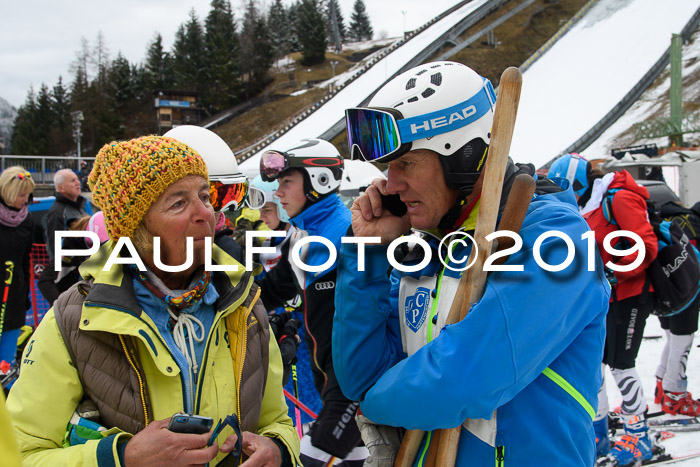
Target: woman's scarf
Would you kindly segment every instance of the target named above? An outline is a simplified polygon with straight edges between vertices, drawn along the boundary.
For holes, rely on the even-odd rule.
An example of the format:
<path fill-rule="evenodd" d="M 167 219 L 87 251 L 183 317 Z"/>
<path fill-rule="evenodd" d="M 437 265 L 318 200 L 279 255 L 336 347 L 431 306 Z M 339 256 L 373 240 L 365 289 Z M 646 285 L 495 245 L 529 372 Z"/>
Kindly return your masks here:
<path fill-rule="evenodd" d="M 170 289 L 150 271 L 142 272 L 135 265 L 131 265 L 131 270 L 138 281 L 157 297 L 162 300 L 174 311 L 179 311 L 195 303 L 202 298 L 206 291 L 211 279 L 211 273 L 208 271 L 204 271 L 201 277 L 190 285 L 190 289 L 181 294 L 176 296 L 172 290 Z"/>
<path fill-rule="evenodd" d="M 28 207 L 29 206 L 25 205 L 19 210 L 14 209 L 7 206 L 4 202 L 0 202 L 0 224 L 9 227 L 17 227 L 20 223 L 24 221 L 28 214 Z"/>

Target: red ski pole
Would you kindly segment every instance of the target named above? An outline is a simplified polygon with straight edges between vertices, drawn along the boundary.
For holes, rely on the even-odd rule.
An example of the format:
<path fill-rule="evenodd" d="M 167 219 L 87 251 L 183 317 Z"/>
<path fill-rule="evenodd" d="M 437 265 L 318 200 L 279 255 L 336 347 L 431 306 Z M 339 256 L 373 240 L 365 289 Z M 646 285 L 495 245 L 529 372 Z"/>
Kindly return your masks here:
<path fill-rule="evenodd" d="M 291 394 L 287 390 L 283 388 L 283 391 L 285 395 L 294 405 L 302 410 L 314 419 L 317 419 L 317 414 L 312 411 L 312 410 Z"/>

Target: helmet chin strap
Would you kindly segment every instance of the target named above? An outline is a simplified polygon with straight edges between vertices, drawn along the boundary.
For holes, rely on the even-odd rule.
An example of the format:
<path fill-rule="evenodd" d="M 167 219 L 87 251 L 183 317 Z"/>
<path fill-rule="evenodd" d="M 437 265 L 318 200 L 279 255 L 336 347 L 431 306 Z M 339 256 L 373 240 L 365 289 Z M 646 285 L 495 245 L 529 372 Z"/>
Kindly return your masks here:
<path fill-rule="evenodd" d="M 466 200 L 473 190 L 474 184 L 471 184 L 467 187 L 463 187 L 459 192 L 454 204 L 441 219 L 438 225 L 438 228 L 444 231 L 450 230 L 454 230 L 459 227 L 455 225 L 461 214 Z"/>
<path fill-rule="evenodd" d="M 481 139 L 473 139 L 453 154 L 449 156 L 438 155 L 443 170 L 443 174 L 446 185 L 450 188 L 459 190 L 459 194 L 456 199 L 454 204 L 441 219 L 438 227 L 443 230 L 456 229 L 455 223 L 459 218 L 466 199 L 472 192 L 480 176 L 486 158 L 488 147 Z"/>

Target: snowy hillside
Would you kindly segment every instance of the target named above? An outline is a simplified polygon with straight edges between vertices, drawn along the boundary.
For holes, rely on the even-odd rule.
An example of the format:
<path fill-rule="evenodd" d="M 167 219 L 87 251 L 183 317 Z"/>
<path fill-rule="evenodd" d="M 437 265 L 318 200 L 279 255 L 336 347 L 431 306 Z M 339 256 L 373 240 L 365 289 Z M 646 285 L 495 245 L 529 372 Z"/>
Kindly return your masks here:
<path fill-rule="evenodd" d="M 658 80 L 657 85 L 649 88 L 631 108 L 590 146 L 581 153 L 586 157 L 592 159 L 605 155 L 609 155 L 612 148 L 641 144 L 656 143 L 659 147 L 668 145 L 668 138 L 634 140 L 633 125 L 651 119 L 670 115 L 669 93 L 670 85 L 670 64 Z M 682 101 L 687 103 L 692 102 L 696 103 L 700 102 L 700 30 L 696 30 L 689 42 L 682 49 L 683 65 L 682 74 L 683 78 Z M 692 145 L 700 145 L 700 133 L 686 135 L 686 139 Z"/>
<path fill-rule="evenodd" d="M 670 44 L 672 34 L 680 32 L 698 8 L 698 0 L 601 0 L 548 51 L 524 73 L 522 95 L 511 149 L 511 153 L 516 161 L 533 163 L 539 167 L 558 155 L 590 129 L 615 106 L 663 54 Z"/>

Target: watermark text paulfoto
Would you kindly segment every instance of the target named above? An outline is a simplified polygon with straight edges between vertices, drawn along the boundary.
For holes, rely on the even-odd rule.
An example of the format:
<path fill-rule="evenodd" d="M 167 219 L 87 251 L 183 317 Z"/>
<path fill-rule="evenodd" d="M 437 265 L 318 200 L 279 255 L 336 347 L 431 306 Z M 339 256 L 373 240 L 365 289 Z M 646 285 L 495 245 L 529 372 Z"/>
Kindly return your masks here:
<path fill-rule="evenodd" d="M 555 272 L 568 268 L 574 260 L 576 249 L 570 236 L 561 231 L 551 230 L 540 235 L 533 244 L 532 253 L 538 266 L 547 271 Z M 322 272 L 331 268 L 337 259 L 337 251 L 333 242 L 321 236 L 306 236 L 295 241 L 290 250 L 290 261 L 301 270 L 308 272 Z M 426 267 L 432 259 L 432 249 L 426 241 L 416 236 L 402 236 L 391 242 L 387 249 L 387 259 L 392 267 L 403 272 L 416 272 Z M 604 265 L 616 273 L 632 271 L 643 263 L 646 251 L 642 238 L 632 231 L 618 230 L 606 235 L 603 242 L 603 249 L 612 256 L 621 257 L 636 254 L 636 258 L 628 264 L 617 264 L 610 261 Z M 441 239 L 438 258 L 445 267 L 455 271 L 465 271 L 473 265 L 479 252 L 473 237 L 465 232 L 454 232 Z M 98 251 L 100 242 L 96 233 L 88 231 L 58 231 L 55 237 L 55 250 L 54 268 L 61 270 L 61 256 L 90 256 Z M 523 241 L 519 235 L 510 231 L 497 231 L 484 237 L 490 242 L 503 237 L 509 237 L 514 243 L 510 248 L 491 253 L 484 263 L 484 271 L 524 271 L 523 264 L 493 264 L 498 258 L 512 255 L 522 249 Z M 147 269 L 129 237 L 121 237 L 116 241 L 102 270 L 107 272 L 114 264 L 133 264 L 142 271 Z M 254 268 L 253 255 L 261 253 L 275 253 L 277 248 L 270 246 L 258 246 L 254 244 L 254 238 L 285 237 L 287 232 L 277 231 L 247 231 L 246 235 L 245 270 L 249 271 Z M 186 270 L 192 266 L 194 259 L 194 241 L 192 237 L 186 237 L 186 258 L 184 263 L 179 265 L 167 265 L 162 262 L 160 237 L 154 237 L 153 252 L 153 265 L 164 272 L 178 272 Z M 380 237 L 341 237 L 341 243 L 357 244 L 357 271 L 365 272 L 365 246 L 381 243 Z M 418 264 L 409 265 L 398 263 L 395 258 L 395 249 L 406 242 L 425 251 L 423 258 Z M 549 264 L 542 258 L 542 246 L 546 242 L 563 242 L 567 249 L 567 257 L 560 264 Z M 302 257 L 306 246 L 312 243 L 322 244 L 328 251 L 328 258 L 322 265 L 308 265 Z M 206 237 L 204 248 L 205 255 L 204 264 L 206 271 L 239 271 L 239 265 L 214 264 L 212 257 L 212 237 Z M 586 231 L 580 238 L 585 241 L 588 271 L 595 271 L 597 245 L 594 231 Z M 67 237 L 80 237 L 92 239 L 92 246 L 86 249 L 63 249 L 62 240 Z M 628 249 L 614 248 L 612 242 L 619 237 L 626 238 L 631 245 Z M 453 255 L 457 249 L 465 254 L 459 257 Z M 125 248 L 129 255 L 121 256 Z"/>

